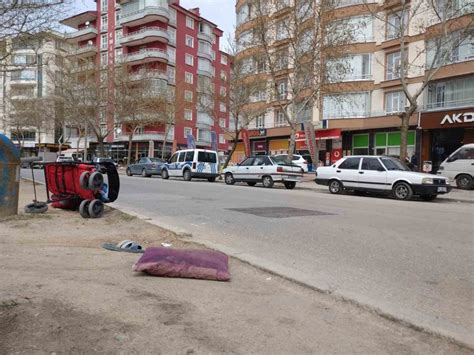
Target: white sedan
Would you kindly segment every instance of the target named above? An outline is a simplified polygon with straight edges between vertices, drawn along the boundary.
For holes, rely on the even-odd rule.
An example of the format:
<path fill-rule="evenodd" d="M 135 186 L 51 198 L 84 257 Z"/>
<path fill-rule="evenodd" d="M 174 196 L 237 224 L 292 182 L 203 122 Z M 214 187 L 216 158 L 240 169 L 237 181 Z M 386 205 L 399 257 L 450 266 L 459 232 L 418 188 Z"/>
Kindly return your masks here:
<path fill-rule="evenodd" d="M 302 168 L 281 157 L 261 155 L 260 156 L 250 157 L 246 159 L 236 166 L 229 167 L 223 170 L 226 185 L 232 185 L 236 182 L 245 182 L 250 186 L 254 186 L 260 182 L 267 188 L 272 188 L 275 182 L 283 183 L 287 189 L 293 189 L 296 185 L 297 182 L 301 181 L 303 172 Z"/>
<path fill-rule="evenodd" d="M 438 194 L 444 194 L 449 192 L 451 188 L 446 178 L 435 175 L 415 172 L 411 171 L 397 159 L 385 156 L 349 156 L 341 159 L 331 166 L 317 168 L 315 183 L 328 186 L 331 193 L 338 194 L 346 190 L 369 192 L 375 192 L 391 194 L 397 199 L 402 200 L 407 200 L 416 195 L 422 199 L 428 201 L 434 200 Z"/>
<path fill-rule="evenodd" d="M 308 162 L 302 155 L 294 154 L 292 158 L 292 163 L 301 167 L 306 174 L 308 171 Z M 275 155 L 275 157 L 280 157 L 284 159 L 288 159 L 288 155 L 286 154 L 278 154 L 280 155 Z"/>

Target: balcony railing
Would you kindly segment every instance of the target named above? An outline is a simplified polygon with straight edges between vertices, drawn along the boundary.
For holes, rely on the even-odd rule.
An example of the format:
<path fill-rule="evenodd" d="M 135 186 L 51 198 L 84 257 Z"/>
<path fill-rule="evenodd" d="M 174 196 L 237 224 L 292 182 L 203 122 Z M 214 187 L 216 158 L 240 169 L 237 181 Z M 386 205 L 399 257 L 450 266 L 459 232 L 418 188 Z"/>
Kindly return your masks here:
<path fill-rule="evenodd" d="M 80 40 L 84 40 L 91 39 L 96 37 L 98 33 L 97 28 L 91 26 L 74 32 L 66 34 L 66 39 L 79 41 Z"/>
<path fill-rule="evenodd" d="M 158 79 L 167 80 L 168 78 L 166 71 L 158 70 L 143 70 L 138 72 L 137 72 L 130 75 L 130 80 L 135 81 L 146 79 Z"/>
<path fill-rule="evenodd" d="M 197 36 L 198 38 L 198 39 L 206 41 L 210 43 L 213 43 L 214 39 L 213 35 L 203 32 L 198 32 Z"/>
<path fill-rule="evenodd" d="M 75 55 L 82 57 L 90 56 L 95 55 L 98 51 L 97 47 L 95 45 L 91 45 L 87 44 L 87 45 L 80 46 L 75 52 Z"/>
<path fill-rule="evenodd" d="M 135 11 L 127 12 L 122 12 L 120 22 L 120 24 L 129 24 L 127 25 L 141 24 L 152 21 L 157 17 L 162 19 L 169 20 L 169 13 L 168 6 L 166 1 L 162 1 L 161 5 L 155 6 L 151 6 L 140 9 Z M 146 19 L 147 16 L 150 19 Z"/>
<path fill-rule="evenodd" d="M 210 127 L 214 125 L 214 120 L 206 114 L 200 113 L 198 113 L 196 124 L 198 125 Z"/>
<path fill-rule="evenodd" d="M 143 28 L 137 31 L 131 32 L 123 35 L 121 39 L 121 44 L 126 44 L 131 42 L 143 40 L 147 37 L 159 37 L 164 39 L 167 41 L 169 40 L 169 36 L 166 29 L 156 26 L 150 27 Z"/>
<path fill-rule="evenodd" d="M 129 53 L 131 54 L 124 55 L 124 61 L 127 62 L 145 62 L 149 59 L 155 59 L 153 58 L 160 59 L 167 61 L 168 59 L 168 54 L 166 50 L 155 48 L 147 48 L 149 49 L 144 49 L 137 52 Z"/>
<path fill-rule="evenodd" d="M 457 108 L 470 107 L 474 106 L 474 98 L 469 98 L 471 99 L 457 100 L 448 101 L 436 102 L 428 103 L 424 105 L 419 107 L 420 112 L 421 111 L 441 111 L 443 110 Z"/>

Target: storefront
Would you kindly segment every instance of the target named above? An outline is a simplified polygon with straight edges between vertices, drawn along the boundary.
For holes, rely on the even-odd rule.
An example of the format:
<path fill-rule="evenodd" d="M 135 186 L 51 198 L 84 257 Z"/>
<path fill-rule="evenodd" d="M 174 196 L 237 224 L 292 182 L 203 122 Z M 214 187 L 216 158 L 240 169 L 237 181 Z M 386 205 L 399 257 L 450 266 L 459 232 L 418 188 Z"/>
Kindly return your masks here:
<path fill-rule="evenodd" d="M 474 143 L 474 108 L 467 109 L 431 112 L 426 112 L 421 114 L 420 126 L 422 127 L 422 132 L 421 157 L 422 161 L 430 161 L 432 165 L 432 171 L 436 171 L 440 164 L 444 160 L 453 152 L 464 144 Z"/>
<path fill-rule="evenodd" d="M 318 146 L 319 154 L 319 160 L 325 165 L 329 165 L 334 162 L 341 158 L 343 154 L 342 147 L 342 137 L 340 129 L 318 129 L 316 132 L 316 142 Z M 304 131 L 299 131 L 296 135 L 296 149 L 297 153 L 304 155 L 310 155 L 310 153 L 307 145 L 306 136 Z"/>

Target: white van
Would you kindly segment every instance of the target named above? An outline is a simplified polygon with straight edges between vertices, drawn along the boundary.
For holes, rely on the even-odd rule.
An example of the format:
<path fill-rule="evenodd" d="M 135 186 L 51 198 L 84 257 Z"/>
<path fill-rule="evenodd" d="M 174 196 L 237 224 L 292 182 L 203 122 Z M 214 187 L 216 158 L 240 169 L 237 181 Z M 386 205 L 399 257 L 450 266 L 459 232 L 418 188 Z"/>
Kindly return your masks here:
<path fill-rule="evenodd" d="M 474 172 L 474 143 L 464 145 L 449 156 L 440 166 L 437 172 L 438 175 L 442 175 L 448 178 L 450 182 L 455 181 L 458 188 L 465 189 L 469 189 L 473 188 Z"/>
<path fill-rule="evenodd" d="M 208 179 L 209 182 L 214 182 L 219 175 L 219 167 L 218 154 L 216 151 L 201 149 L 189 149 L 185 150 L 176 151 L 169 160 L 162 167 L 161 175 L 163 179 L 169 179 L 169 177 L 183 177 L 185 181 L 189 181 L 193 178 L 203 178 Z"/>

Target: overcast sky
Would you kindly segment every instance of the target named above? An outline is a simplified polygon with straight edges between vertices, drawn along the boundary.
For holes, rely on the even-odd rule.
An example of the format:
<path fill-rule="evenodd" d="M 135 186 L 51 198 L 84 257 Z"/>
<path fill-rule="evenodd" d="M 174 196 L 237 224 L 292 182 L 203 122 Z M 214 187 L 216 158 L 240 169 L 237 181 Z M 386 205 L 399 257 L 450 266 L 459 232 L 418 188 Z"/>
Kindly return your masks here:
<path fill-rule="evenodd" d="M 221 49 L 225 50 L 227 47 L 227 37 L 229 34 L 233 35 L 234 31 L 236 18 L 235 15 L 235 0 L 180 0 L 180 5 L 186 9 L 198 7 L 200 8 L 201 16 L 218 25 L 218 27 L 224 31 L 224 42 Z M 95 2 L 92 0 L 76 0 L 77 4 L 77 10 L 82 11 L 90 9 L 95 9 Z"/>

